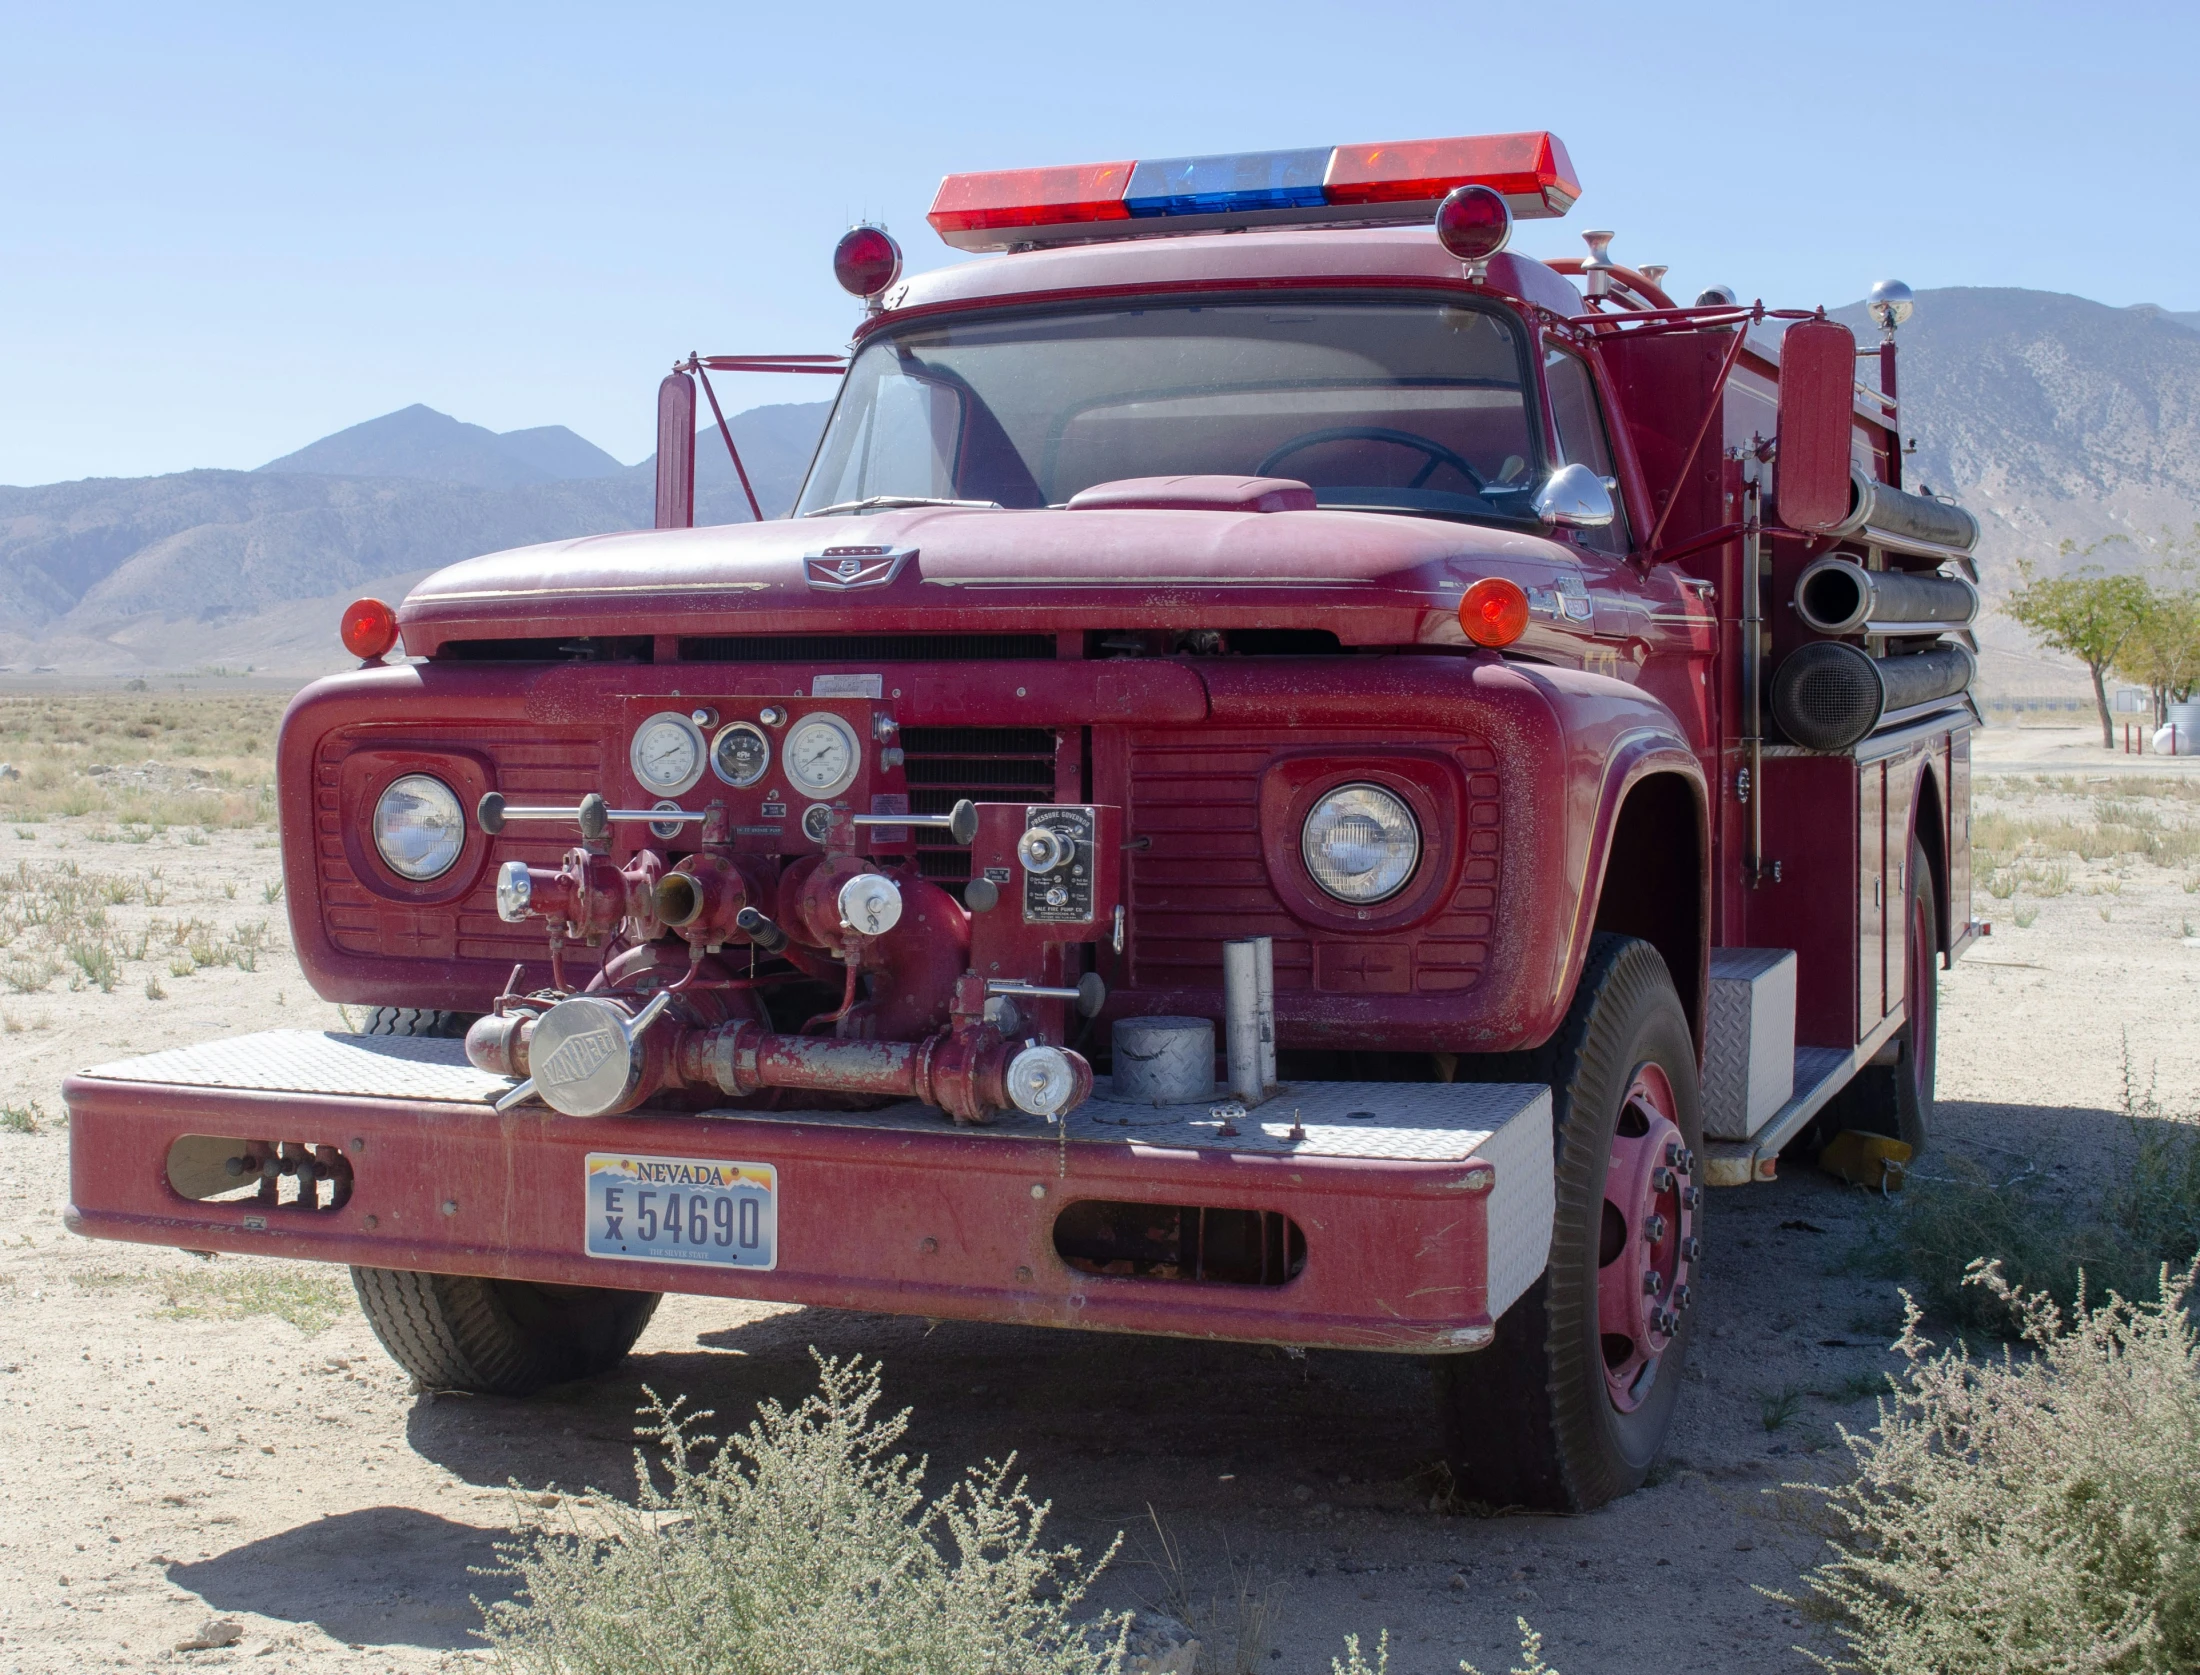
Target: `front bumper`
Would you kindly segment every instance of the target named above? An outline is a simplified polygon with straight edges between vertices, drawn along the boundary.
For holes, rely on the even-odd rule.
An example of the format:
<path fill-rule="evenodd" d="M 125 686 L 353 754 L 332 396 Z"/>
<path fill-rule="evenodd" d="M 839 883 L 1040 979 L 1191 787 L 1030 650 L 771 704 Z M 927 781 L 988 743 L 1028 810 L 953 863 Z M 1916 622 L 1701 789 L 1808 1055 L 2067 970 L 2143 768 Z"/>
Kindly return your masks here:
<path fill-rule="evenodd" d="M 904 1314 L 1281 1344 L 1424 1353 L 1477 1348 L 1545 1266 L 1553 1210 L 1549 1089 L 1536 1084 L 1303 1084 L 1226 1127 L 1220 1117 L 1088 1101 L 1060 1128 L 1029 1119 L 961 1131 L 914 1103 L 866 1113 L 716 1111 L 576 1120 L 528 1106 L 500 1116 L 490 1103 L 510 1082 L 472 1069 L 454 1041 L 278 1032 L 155 1054 L 70 1077 L 71 1229 L 89 1236 L 201 1249 L 562 1284 L 687 1292 Z M 778 1264 L 771 1272 L 591 1258 L 584 1251 L 584 1156 L 605 1151 L 771 1164 L 778 1179 Z M 1082 1200 L 1283 1214 L 1304 1233 L 1304 1263 L 1282 1283 L 1238 1283 L 1089 1271 L 1057 1253 L 1056 1218 Z M 350 1190 L 337 1208 L 259 1202 L 205 1165 L 223 1149 L 185 1136 L 336 1147 Z"/>

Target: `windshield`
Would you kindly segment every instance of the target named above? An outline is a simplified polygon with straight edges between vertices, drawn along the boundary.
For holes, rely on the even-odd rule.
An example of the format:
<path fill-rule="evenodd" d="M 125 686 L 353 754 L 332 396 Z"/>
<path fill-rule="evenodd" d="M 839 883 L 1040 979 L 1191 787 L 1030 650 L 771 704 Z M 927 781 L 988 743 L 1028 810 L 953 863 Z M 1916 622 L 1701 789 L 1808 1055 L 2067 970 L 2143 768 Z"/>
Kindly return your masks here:
<path fill-rule="evenodd" d="M 1521 323 L 1497 308 L 1470 303 L 1325 300 L 1160 305 L 919 324 L 869 343 L 854 361 L 798 506 L 800 516 L 888 500 L 979 502 L 1026 509 L 1061 504 L 1093 484 L 1139 477 L 1199 474 L 1279 476 L 1308 482 L 1321 505 L 1468 517 L 1523 518 L 1535 472 Z"/>

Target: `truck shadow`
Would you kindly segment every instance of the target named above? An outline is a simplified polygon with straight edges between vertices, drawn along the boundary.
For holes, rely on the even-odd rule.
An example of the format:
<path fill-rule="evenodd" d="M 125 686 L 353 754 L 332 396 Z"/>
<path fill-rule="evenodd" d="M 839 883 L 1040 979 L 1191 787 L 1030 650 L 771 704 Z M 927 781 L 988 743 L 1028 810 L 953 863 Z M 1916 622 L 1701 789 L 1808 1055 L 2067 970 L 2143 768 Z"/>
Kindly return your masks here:
<path fill-rule="evenodd" d="M 793 1406 L 815 1388 L 815 1353 L 881 1361 L 889 1410 L 913 1409 L 907 1450 L 933 1458 L 935 1490 L 963 1466 L 1014 1452 L 1041 1497 L 1075 1485 L 1079 1516 L 1120 1524 L 1145 1519 L 1145 1508 L 1213 1498 L 1216 1512 L 1255 1488 L 1288 1496 L 1298 1481 L 1398 1482 L 1424 1471 L 1438 1452 L 1427 1370 L 1410 1358 L 1315 1351 L 1300 1358 L 1271 1348 L 890 1317 L 813 1308 L 774 1313 L 653 1349 L 650 1338 L 617 1372 L 522 1403 L 446 1397 L 409 1415 L 408 1441 L 422 1455 L 474 1484 L 604 1488 L 625 1498 L 632 1493 L 635 1411 L 647 1387 L 714 1414 L 700 1429 L 720 1435 L 746 1427 L 765 1398 Z"/>
<path fill-rule="evenodd" d="M 481 1644 L 470 1635 L 482 1620 L 469 1595 L 493 1601 L 509 1594 L 500 1577 L 472 1575 L 472 1570 L 494 1566 L 496 1533 L 406 1507 L 379 1506 L 333 1515 L 196 1562 L 170 1564 L 168 1580 L 198 1595 L 214 1612 L 246 1612 L 293 1623 L 317 1625 L 333 1638 L 354 1645 L 399 1644 L 439 1650 L 457 1650 Z"/>
<path fill-rule="evenodd" d="M 1251 1506 L 1424 1507 L 1443 1480 L 1435 1464 L 1441 1440 L 1428 1367 L 1413 1358 L 1133 1337 L 672 1298 L 634 1356 L 612 1373 L 523 1403 L 449 1396 L 411 1410 L 407 1438 L 420 1454 L 474 1484 L 601 1488 L 624 1499 L 632 1494 L 635 1413 L 645 1386 L 715 1415 L 701 1429 L 722 1435 L 748 1426 L 761 1400 L 798 1403 L 816 1384 L 811 1354 L 880 1360 L 889 1407 L 913 1409 L 907 1449 L 932 1457 L 935 1490 L 964 1465 L 1015 1452 L 1039 1496 L 1059 1495 L 1073 1522 L 1103 1534 L 1144 1523 L 1149 1504 L 1167 1514 L 1227 1520 Z M 1715 1193 L 1692 1382 L 1711 1385 L 1685 1398 L 1673 1449 L 1704 1470 L 1756 1469 L 1788 1447 L 1756 1422 L 1758 1384 L 1835 1382 L 1842 1350 L 1880 1352 L 1899 1325 L 1898 1281 L 1858 1255 L 1889 1235 L 1900 1204 L 1831 1179 L 1791 1153 L 1774 1184 Z M 2130 1142 L 2124 1116 L 2097 1109 L 1945 1102 L 1934 1166 L 1968 1155 L 2008 1175 L 2011 1155 L 2035 1158 L 2054 1185 L 2084 1194 Z"/>

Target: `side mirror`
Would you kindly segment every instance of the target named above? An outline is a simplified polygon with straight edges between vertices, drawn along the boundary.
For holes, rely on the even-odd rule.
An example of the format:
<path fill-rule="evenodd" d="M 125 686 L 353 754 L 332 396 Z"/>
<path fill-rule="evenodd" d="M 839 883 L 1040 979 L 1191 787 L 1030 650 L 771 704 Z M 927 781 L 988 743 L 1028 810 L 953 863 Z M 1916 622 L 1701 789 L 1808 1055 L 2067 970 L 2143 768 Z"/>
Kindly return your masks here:
<path fill-rule="evenodd" d="M 695 484 L 696 390 L 693 378 L 678 370 L 668 375 L 659 385 L 654 528 L 688 528 L 694 525 Z"/>
<path fill-rule="evenodd" d="M 1601 528 L 1610 526 L 1616 518 L 1616 507 L 1605 482 L 1580 463 L 1568 463 L 1556 469 L 1534 495 L 1531 506 L 1541 521 L 1559 528 Z"/>
<path fill-rule="evenodd" d="M 1849 328 L 1831 320 L 1808 320 L 1791 325 L 1781 342 L 1777 413 L 1776 506 L 1780 523 L 1804 531 L 1829 531 L 1847 518 L 1851 508 L 1851 442 L 1855 401 L 1856 342 Z"/>

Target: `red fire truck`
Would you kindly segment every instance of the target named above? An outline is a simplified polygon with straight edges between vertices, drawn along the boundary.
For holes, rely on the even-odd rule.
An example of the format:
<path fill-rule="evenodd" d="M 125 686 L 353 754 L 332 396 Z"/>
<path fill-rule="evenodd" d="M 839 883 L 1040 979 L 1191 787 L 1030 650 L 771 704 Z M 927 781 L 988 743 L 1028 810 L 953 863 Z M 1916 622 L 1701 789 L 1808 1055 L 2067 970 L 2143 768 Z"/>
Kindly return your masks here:
<path fill-rule="evenodd" d="M 882 229 L 851 231 L 834 268 L 865 309 L 848 356 L 690 358 L 661 387 L 657 527 L 468 559 L 342 624 L 360 667 L 302 690 L 283 723 L 278 766 L 287 899 L 298 958 L 320 995 L 373 1010 L 366 1034 L 262 1033 L 110 1064 L 72 1078 L 72 1227 L 87 1235 L 347 1264 L 380 1339 L 426 1385 L 519 1395 L 616 1364 L 665 1292 L 1385 1354 L 1433 1366 L 1446 1454 L 1472 1493 L 1504 1503 L 1586 1508 L 1639 1484 L 1673 1413 L 1708 1252 L 1705 1187 L 1769 1180 L 1782 1153 L 1850 1128 L 1922 1143 L 1932 1115 L 1936 971 L 1971 940 L 1968 802 L 1974 520 L 1902 485 L 1893 350 L 1908 292 L 1881 286 L 1874 347 L 1819 311 L 1769 309 L 1713 288 L 1683 306 L 1590 231 L 1585 258 L 1537 262 L 1508 249 L 1514 219 L 1562 216 L 1579 193 L 1564 147 L 1540 133 L 959 175 L 942 184 L 930 224 L 976 260 L 910 278 Z M 715 369 L 830 373 L 839 394 L 791 516 L 694 528 L 697 392 Z"/>

